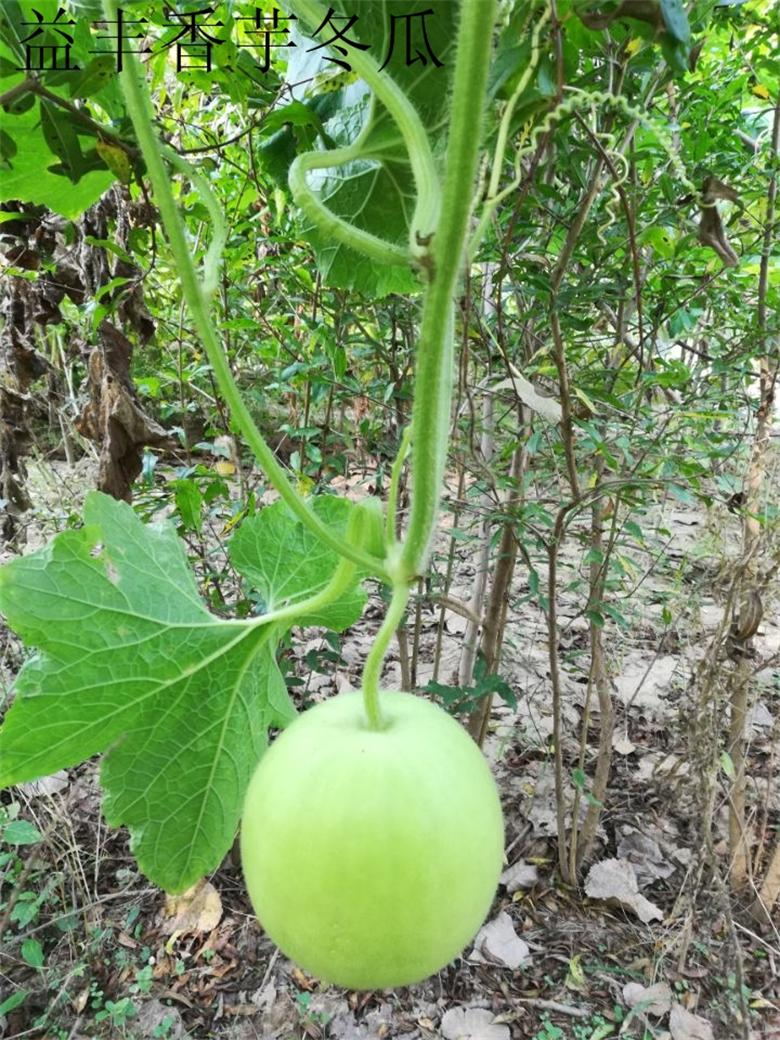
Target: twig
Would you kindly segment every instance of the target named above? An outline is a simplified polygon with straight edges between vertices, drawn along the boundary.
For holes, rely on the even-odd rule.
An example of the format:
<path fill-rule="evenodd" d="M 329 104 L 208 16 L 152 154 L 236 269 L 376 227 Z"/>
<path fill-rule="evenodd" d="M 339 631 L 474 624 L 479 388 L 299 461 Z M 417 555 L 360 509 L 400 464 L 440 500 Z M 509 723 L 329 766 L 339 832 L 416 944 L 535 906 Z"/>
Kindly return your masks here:
<path fill-rule="evenodd" d="M 31 93 L 69 112 L 75 121 L 102 138 L 115 144 L 133 158 L 140 155 L 140 150 L 128 143 L 107 127 L 95 121 L 82 109 L 67 99 L 47 89 L 36 79 L 31 77 L 24 80 L 0 96 L 0 107 L 6 106 L 25 94 Z"/>
<path fill-rule="evenodd" d="M 553 1000 L 538 998 L 515 998 L 518 1003 L 566 1015 L 577 1018 L 588 1018 L 592 1013 L 588 1010 L 569 1005 L 563 1004 Z"/>

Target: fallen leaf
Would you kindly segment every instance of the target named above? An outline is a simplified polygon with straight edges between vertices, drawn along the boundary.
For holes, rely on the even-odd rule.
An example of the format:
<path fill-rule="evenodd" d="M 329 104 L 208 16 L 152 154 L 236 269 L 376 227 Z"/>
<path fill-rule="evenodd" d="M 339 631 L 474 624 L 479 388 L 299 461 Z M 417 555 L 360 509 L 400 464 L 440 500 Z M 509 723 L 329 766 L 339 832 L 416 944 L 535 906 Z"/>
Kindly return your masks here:
<path fill-rule="evenodd" d="M 635 982 L 630 982 L 623 987 L 623 1000 L 627 1007 L 634 1008 L 645 1014 L 661 1017 L 669 1012 L 671 1008 L 672 998 L 671 988 L 665 981 L 647 987 Z"/>
<path fill-rule="evenodd" d="M 632 864 L 626 860 L 612 858 L 596 864 L 590 869 L 585 882 L 585 891 L 589 898 L 615 902 L 623 907 L 632 911 L 646 924 L 655 919 L 662 920 L 664 915 L 661 910 L 639 893 L 636 875 Z"/>
<path fill-rule="evenodd" d="M 316 1021 L 330 1022 L 338 1017 L 344 1017 L 351 1016 L 349 1005 L 346 999 L 338 993 L 321 992 L 313 993 L 306 1006 L 307 1014 Z"/>
<path fill-rule="evenodd" d="M 562 413 L 562 408 L 559 402 L 552 398 L 539 394 L 533 385 L 511 365 L 512 378 L 505 379 L 490 387 L 490 393 L 496 393 L 506 390 L 512 390 L 525 405 L 549 421 L 556 423 L 561 421 Z"/>
<path fill-rule="evenodd" d="M 674 872 L 675 868 L 666 858 L 657 842 L 639 831 L 631 830 L 624 834 L 617 846 L 618 857 L 631 863 L 634 868 L 639 886 L 644 887 L 659 879 L 667 878 Z"/>
<path fill-rule="evenodd" d="M 584 970 L 581 963 L 581 955 L 578 954 L 570 959 L 565 984 L 566 988 L 585 995 L 589 994 L 589 988 Z"/>
<path fill-rule="evenodd" d="M 150 999 L 137 1006 L 137 1016 L 134 1020 L 135 1027 L 141 1036 L 164 1036 L 173 1040 L 181 1040 L 186 1034 L 180 1011 L 176 1007 L 164 1004 L 158 999 Z"/>
<path fill-rule="evenodd" d="M 739 261 L 727 238 L 721 217 L 714 200 L 722 195 L 714 191 L 708 191 L 707 186 L 710 180 L 717 180 L 709 177 L 705 183 L 705 187 L 702 199 L 703 204 L 700 208 L 700 217 L 698 239 L 700 243 L 713 249 L 726 266 L 737 266 Z"/>
<path fill-rule="evenodd" d="M 526 943 L 517 936 L 510 916 L 506 912 L 502 912 L 480 930 L 476 938 L 470 959 L 482 963 L 500 963 L 514 970 L 530 957 L 530 950 Z"/>
<path fill-rule="evenodd" d="M 669 1027 L 672 1040 L 715 1040 L 711 1024 L 705 1019 L 688 1011 L 681 1005 L 675 1003 L 672 1007 L 669 1022 Z"/>
<path fill-rule="evenodd" d="M 536 866 L 519 860 L 502 873 L 500 881 L 506 888 L 508 893 L 512 894 L 520 889 L 531 889 L 538 881 L 538 870 Z"/>
<path fill-rule="evenodd" d="M 389 1004 L 386 1003 L 369 1011 L 360 1021 L 356 1021 L 354 1014 L 349 1008 L 334 1015 L 328 1020 L 327 1035 L 342 1040 L 383 1040 L 390 1036 L 390 1024 L 393 1019 L 393 1011 Z M 435 1033 L 435 1027 L 432 1021 L 429 1029 Z"/>
<path fill-rule="evenodd" d="M 673 754 L 664 755 L 660 753 L 650 752 L 640 760 L 639 766 L 634 776 L 636 780 L 642 782 L 663 777 L 667 774 L 673 773 L 679 777 L 688 776 L 690 765 Z"/>
<path fill-rule="evenodd" d="M 555 779 L 553 769 L 545 765 L 540 770 L 533 786 L 533 794 L 531 804 L 525 811 L 526 820 L 533 825 L 534 837 L 545 837 L 557 835 L 557 817 L 555 801 Z"/>
<path fill-rule="evenodd" d="M 166 918 L 163 923 L 163 931 L 167 934 L 201 932 L 210 932 L 216 927 L 222 917 L 222 906 L 219 894 L 210 882 L 203 880 L 182 894 L 167 897 L 165 907 Z"/>
<path fill-rule="evenodd" d="M 761 729 L 771 729 L 774 724 L 773 716 L 763 701 L 759 701 L 755 705 L 749 712 L 746 721 L 751 734 Z"/>
<path fill-rule="evenodd" d="M 68 786 L 69 780 L 68 772 L 63 769 L 53 774 L 28 782 L 19 785 L 19 789 L 31 798 L 48 795 L 52 795 L 62 790 Z"/>
<path fill-rule="evenodd" d="M 305 991 L 311 991 L 316 989 L 318 984 L 316 979 L 305 974 L 295 965 L 293 965 L 290 973 L 297 987 Z"/>
<path fill-rule="evenodd" d="M 468 620 L 461 615 L 451 610 L 446 610 L 444 617 L 445 631 L 451 635 L 463 635 L 466 631 L 468 624 Z"/>
<path fill-rule="evenodd" d="M 627 736 L 615 733 L 617 734 L 613 734 L 612 743 L 612 749 L 621 755 L 626 756 L 632 753 L 636 750 L 636 746 Z"/>
<path fill-rule="evenodd" d="M 445 1040 L 509 1040 L 511 1034 L 508 1025 L 493 1023 L 494 1015 L 487 1009 L 456 1007 L 447 1011 L 442 1017 L 440 1031 Z"/>
<path fill-rule="evenodd" d="M 633 659 L 628 660 L 618 676 L 614 680 L 617 698 L 626 705 L 631 704 L 645 713 L 653 715 L 660 715 L 664 709 L 664 699 L 668 697 L 674 674 L 680 667 L 680 661 L 672 655 L 662 655 L 649 658 L 638 655 Z"/>
<path fill-rule="evenodd" d="M 705 967 L 683 966 L 678 967 L 677 972 L 680 977 L 691 979 L 702 979 L 707 977 L 711 972 L 710 968 Z"/>
<path fill-rule="evenodd" d="M 257 1034 L 268 1040 L 281 1036 L 293 1035 L 300 1022 L 299 1008 L 288 992 L 282 991 L 266 1013 L 261 1015 Z"/>
<path fill-rule="evenodd" d="M 88 987 L 79 992 L 71 1001 L 71 1005 L 76 1014 L 81 1015 L 85 1008 L 90 994 L 90 988 Z"/>

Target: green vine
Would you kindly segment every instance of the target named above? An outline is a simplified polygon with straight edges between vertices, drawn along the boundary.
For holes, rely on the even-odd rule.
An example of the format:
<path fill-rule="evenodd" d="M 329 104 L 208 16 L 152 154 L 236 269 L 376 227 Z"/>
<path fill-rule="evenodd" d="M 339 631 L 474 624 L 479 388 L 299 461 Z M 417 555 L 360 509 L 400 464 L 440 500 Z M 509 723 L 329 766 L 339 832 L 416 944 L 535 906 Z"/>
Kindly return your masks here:
<path fill-rule="evenodd" d="M 328 546 L 375 576 L 386 577 L 384 563 L 376 557 L 342 540 L 319 519 L 295 489 L 260 432 L 240 394 L 211 316 L 208 290 L 215 274 L 214 260 L 210 249 L 204 265 L 204 282 L 199 280 L 163 158 L 163 149 L 153 129 L 153 112 L 145 79 L 135 56 L 129 53 L 120 80 L 127 107 L 147 169 L 168 241 L 175 260 L 184 298 L 194 325 L 208 357 L 218 386 L 228 406 L 232 418 L 254 453 L 266 476 L 293 513 Z M 117 0 L 102 0 L 107 20 L 116 20 Z M 200 178 L 193 183 L 200 188 Z M 208 205 L 208 193 L 203 200 Z M 218 229 L 214 241 L 219 241 Z M 187 175 L 192 176 L 188 165 Z"/>
<path fill-rule="evenodd" d="M 564 119 L 576 113 L 594 115 L 604 108 L 611 108 L 642 126 L 652 134 L 667 156 L 679 181 L 694 197 L 699 205 L 705 204 L 700 191 L 690 179 L 669 134 L 658 122 L 631 104 L 621 95 L 598 91 L 589 92 L 569 87 L 569 96 L 547 114 L 523 139 L 514 156 L 515 177 L 501 192 L 496 191 L 498 180 L 495 172 L 501 170 L 506 144 L 506 137 L 499 134 L 499 141 L 503 140 L 503 151 L 497 147 L 492 169 L 491 186 L 475 232 L 469 244 L 469 255 L 473 254 L 495 210 L 503 200 L 514 193 L 521 184 L 523 177 L 521 165 L 523 160 L 533 155 L 542 137 L 547 134 Z M 624 172 L 627 168 L 624 156 L 617 149 L 615 135 L 610 133 L 597 133 L 597 137 L 604 145 L 605 150 L 616 166 Z M 614 214 L 620 203 L 618 190 L 625 180 L 625 176 L 619 172 L 617 181 L 611 188 L 610 219 L 601 229 L 601 235 L 614 221 Z M 533 46 L 538 47 L 538 35 L 535 29 Z M 535 63 L 537 51 L 533 51 L 531 65 Z"/>
<path fill-rule="evenodd" d="M 416 110 L 404 92 L 386 71 L 380 69 L 375 59 L 367 52 L 355 51 L 350 53 L 350 62 L 356 72 L 366 83 L 394 120 L 404 141 L 409 158 L 417 195 L 409 233 L 409 255 L 416 260 L 421 260 L 427 255 L 428 243 L 438 224 L 441 211 L 441 187 L 427 132 Z M 315 0 L 289 0 L 288 7 L 314 31 L 326 19 L 327 11 Z M 308 191 L 308 186 L 304 184 L 304 192 Z"/>
<path fill-rule="evenodd" d="M 384 264 L 409 264 L 410 254 L 408 250 L 388 242 L 351 224 L 335 214 L 322 203 L 307 183 L 306 175 L 310 170 L 325 169 L 343 165 L 361 158 L 361 136 L 348 147 L 315 152 L 308 152 L 298 156 L 291 165 L 288 176 L 289 187 L 298 206 L 325 237 L 334 237 L 352 249 L 365 255 L 373 261 Z"/>
<path fill-rule="evenodd" d="M 410 449 L 411 441 L 411 427 L 405 427 L 399 448 L 391 470 L 391 476 L 388 493 L 385 538 L 387 546 L 394 546 L 396 542 L 397 512 L 398 493 L 402 470 Z"/>
<path fill-rule="evenodd" d="M 478 165 L 480 137 L 495 14 L 495 0 L 483 0 L 479 3 L 463 3 L 458 32 L 442 203 L 442 217 L 432 242 L 433 274 L 425 295 L 417 353 L 416 386 L 412 422 L 412 492 L 409 524 L 400 559 L 399 580 L 411 581 L 425 569 L 438 512 L 447 452 L 452 387 L 454 312 L 454 299 L 464 260 L 464 251 Z"/>
<path fill-rule="evenodd" d="M 384 727 L 384 721 L 381 714 L 379 699 L 379 679 L 383 660 L 392 637 L 402 621 L 410 593 L 409 585 L 405 583 L 394 584 L 391 601 L 388 610 L 367 656 L 362 677 L 362 687 L 365 709 L 369 728 L 378 730 Z"/>
<path fill-rule="evenodd" d="M 425 256 L 430 279 L 426 287 L 417 354 L 416 389 L 411 428 L 405 435 L 393 470 L 385 539 L 386 557 L 381 559 L 372 534 L 370 551 L 366 551 L 364 532 L 353 531 L 344 544 L 317 518 L 294 489 L 257 428 L 237 388 L 209 312 L 209 298 L 216 285 L 226 223 L 205 179 L 159 142 L 153 130 L 151 104 L 146 83 L 132 54 L 122 74 L 122 88 L 180 276 L 184 298 L 233 418 L 280 496 L 309 529 L 345 558 L 329 587 L 316 597 L 318 605 L 328 602 L 354 572 L 355 565 L 393 584 L 390 607 L 366 661 L 363 684 L 367 721 L 374 729 L 381 726 L 378 685 L 382 661 L 405 610 L 411 583 L 425 568 L 436 522 L 447 451 L 454 347 L 454 299 L 462 268 L 479 154 L 479 141 L 496 0 L 485 0 L 480 5 L 464 2 L 458 31 L 449 134 L 443 186 L 439 184 L 425 128 L 403 91 L 365 53 L 353 56 L 355 68 L 391 114 L 404 138 L 418 193 L 408 252 L 348 224 L 327 209 L 308 187 L 306 173 L 358 160 L 368 127 L 350 147 L 304 154 L 291 165 L 290 185 L 297 202 L 317 226 L 377 262 L 398 263 Z M 203 264 L 202 280 L 198 278 L 162 156 L 190 178 L 203 197 L 214 223 L 213 237 Z M 410 437 L 412 446 L 412 506 L 405 539 L 396 545 L 395 530 L 398 484 Z M 315 0 L 293 0 L 290 8 L 311 25 L 325 17 Z M 107 18 L 114 18 L 116 0 L 102 0 Z"/>
<path fill-rule="evenodd" d="M 225 244 L 227 239 L 227 224 L 222 208 L 211 189 L 207 179 L 170 147 L 162 146 L 162 153 L 174 168 L 185 175 L 193 184 L 207 209 L 212 223 L 212 237 L 202 264 L 201 285 L 202 291 L 207 298 L 211 298 L 219 287 L 219 271 Z"/>

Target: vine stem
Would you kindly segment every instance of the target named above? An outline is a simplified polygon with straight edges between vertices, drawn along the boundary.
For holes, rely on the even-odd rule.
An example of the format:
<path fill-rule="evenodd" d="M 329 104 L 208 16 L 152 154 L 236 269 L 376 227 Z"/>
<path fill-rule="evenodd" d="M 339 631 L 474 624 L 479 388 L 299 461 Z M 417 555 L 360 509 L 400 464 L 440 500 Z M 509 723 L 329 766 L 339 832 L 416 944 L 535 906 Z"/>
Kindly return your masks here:
<path fill-rule="evenodd" d="M 438 225 L 441 203 L 440 183 L 427 132 L 414 106 L 388 73 L 380 69 L 376 61 L 369 53 L 355 50 L 350 52 L 350 62 L 355 71 L 368 85 L 377 99 L 383 104 L 395 122 L 404 140 L 409 157 L 417 194 L 416 204 L 410 227 L 409 246 L 412 257 L 421 257 L 428 249 L 428 241 Z M 288 7 L 314 30 L 326 21 L 328 13 L 317 0 L 288 0 Z M 487 0 L 491 7 L 495 0 Z"/>
<path fill-rule="evenodd" d="M 382 729 L 378 684 L 382 664 L 390 640 L 402 621 L 410 593 L 410 585 L 423 570 L 427 562 L 437 517 L 449 439 L 448 430 L 451 406 L 454 341 L 454 297 L 462 267 L 479 155 L 480 132 L 495 11 L 495 0 L 485 0 L 481 3 L 464 2 L 458 34 L 441 215 L 432 243 L 433 270 L 426 288 L 416 358 L 416 382 L 412 421 L 412 507 L 404 542 L 390 551 L 387 568 L 394 582 L 391 603 L 365 663 L 362 682 L 364 705 L 370 728 Z M 400 461 L 394 479 L 400 474 Z"/>
<path fill-rule="evenodd" d="M 304 615 L 320 610 L 341 597 L 355 584 L 357 567 L 353 560 L 342 557 L 326 586 L 308 598 L 278 610 L 258 619 L 258 623 L 269 622 L 291 621 Z M 362 501 L 356 503 L 350 514 L 345 538 L 348 544 L 358 548 L 363 548 L 369 544 L 373 536 L 376 514 L 373 507 L 375 500 L 369 497 Z"/>
<path fill-rule="evenodd" d="M 397 576 L 411 582 L 426 567 L 438 511 L 448 445 L 448 428 L 451 404 L 454 342 L 454 298 L 464 259 L 464 251 L 478 164 L 481 128 L 496 6 L 495 0 L 462 3 L 450 111 L 450 126 L 443 187 L 442 212 L 432 243 L 433 274 L 426 288 L 417 353 L 416 386 L 412 417 L 412 495 L 410 517 L 400 559 L 402 573 Z"/>
<path fill-rule="evenodd" d="M 378 558 L 343 540 L 318 518 L 295 489 L 262 436 L 237 387 L 211 316 L 207 288 L 200 283 L 162 155 L 162 148 L 153 128 L 153 112 L 146 82 L 134 54 L 129 54 L 119 78 L 126 104 L 147 169 L 169 244 L 175 260 L 183 295 L 194 325 L 208 357 L 217 383 L 235 423 L 254 453 L 268 479 L 291 510 L 318 538 L 340 555 L 349 559 L 373 575 L 387 579 L 384 566 Z M 103 9 L 108 21 L 116 19 L 116 0 L 103 0 Z M 207 259 L 213 268 L 213 257 Z"/>
<path fill-rule="evenodd" d="M 363 676 L 364 701 L 370 727 L 381 727 L 378 687 L 381 666 L 390 638 L 400 624 L 409 594 L 409 586 L 426 567 L 436 522 L 447 453 L 454 346 L 454 297 L 462 268 L 479 154 L 480 131 L 497 0 L 486 0 L 479 4 L 463 3 L 457 40 L 444 181 L 441 196 L 427 135 L 413 106 L 391 78 L 380 71 L 370 56 L 359 53 L 350 56 L 353 66 L 394 118 L 406 145 L 418 195 L 410 236 L 410 248 L 414 256 L 426 249 L 430 278 L 426 287 L 416 359 L 416 387 L 411 429 L 412 451 L 412 508 L 406 534 L 401 546 L 392 548 L 386 566 L 394 587 L 390 607 L 366 661 Z M 291 0 L 290 8 L 313 28 L 325 15 L 316 0 Z M 310 202 L 304 162 L 291 171 L 291 185 L 305 202 Z M 318 211 L 311 214 L 316 224 L 336 218 Z M 380 258 L 386 256 L 386 244 L 373 240 L 368 244 L 373 251 L 378 242 Z M 355 157 L 355 149 L 347 149 L 347 158 Z"/>
<path fill-rule="evenodd" d="M 223 211 L 210 187 L 207 179 L 170 147 L 164 146 L 161 151 L 171 164 L 188 178 L 196 188 L 208 211 L 212 226 L 212 237 L 202 264 L 201 283 L 202 290 L 209 299 L 213 296 L 219 286 L 219 270 L 222 254 L 227 238 L 227 225 Z"/>
<path fill-rule="evenodd" d="M 543 137 L 565 118 L 580 113 L 591 113 L 608 108 L 620 113 L 650 132 L 667 155 L 676 175 L 682 184 L 694 197 L 700 205 L 704 204 L 701 190 L 690 180 L 670 135 L 658 121 L 648 116 L 645 111 L 630 103 L 622 95 L 605 92 L 587 91 L 572 87 L 567 87 L 568 97 L 554 108 L 524 136 L 514 155 L 515 176 L 511 183 L 486 202 L 486 214 L 480 222 L 478 231 L 484 231 L 483 224 L 503 199 L 515 192 L 523 179 L 522 160 L 531 157 Z M 607 143 L 611 155 L 614 141 L 613 135 L 607 135 L 609 139 Z M 478 240 L 476 235 L 473 249 Z"/>
<path fill-rule="evenodd" d="M 299 208 L 314 222 L 321 234 L 337 238 L 352 249 L 362 253 L 378 263 L 401 265 L 408 264 L 410 260 L 409 251 L 361 229 L 340 218 L 325 206 L 310 188 L 306 179 L 307 172 L 342 165 L 361 157 L 361 143 L 359 139 L 347 147 L 300 154 L 291 164 L 288 176 L 289 187 Z"/>
<path fill-rule="evenodd" d="M 504 109 L 499 126 L 484 207 L 475 231 L 469 244 L 468 254 L 471 256 L 484 235 L 493 213 L 506 192 L 498 193 L 511 126 L 511 120 L 518 102 L 529 83 L 538 63 L 541 54 L 540 33 L 552 14 L 551 6 L 547 6 L 534 27 L 531 37 L 531 54 L 527 65 Z"/>

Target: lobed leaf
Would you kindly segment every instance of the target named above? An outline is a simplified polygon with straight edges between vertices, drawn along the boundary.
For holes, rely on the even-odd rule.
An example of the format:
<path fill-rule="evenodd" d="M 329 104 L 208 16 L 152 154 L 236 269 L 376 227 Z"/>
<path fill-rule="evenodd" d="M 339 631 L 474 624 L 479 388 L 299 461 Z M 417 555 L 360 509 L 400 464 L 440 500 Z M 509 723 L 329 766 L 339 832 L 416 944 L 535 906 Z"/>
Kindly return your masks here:
<path fill-rule="evenodd" d="M 330 617 L 229 621 L 213 617 L 202 603 L 182 545 L 171 526 L 144 525 L 129 506 L 96 492 L 87 497 L 84 528 L 59 534 L 45 549 L 14 561 L 0 571 L 0 605 L 11 627 L 36 651 L 18 675 L 15 700 L 0 731 L 0 786 L 43 776 L 105 751 L 100 779 L 106 791 L 105 813 L 110 825 L 128 824 L 139 866 L 153 881 L 169 891 L 181 891 L 217 866 L 234 839 L 246 786 L 265 746 L 268 726 L 285 726 L 295 714 L 274 656 L 278 639 L 290 623 L 343 624 L 361 613 L 362 594 L 353 591 Z M 257 577 L 270 605 L 291 604 L 325 586 L 336 564 L 335 554 L 320 547 L 287 510 L 272 506 L 261 512 L 235 540 L 234 554 L 244 569 Z M 344 524 L 350 504 L 333 499 L 317 509 Z M 252 567 L 252 552 L 261 554 Z"/>

